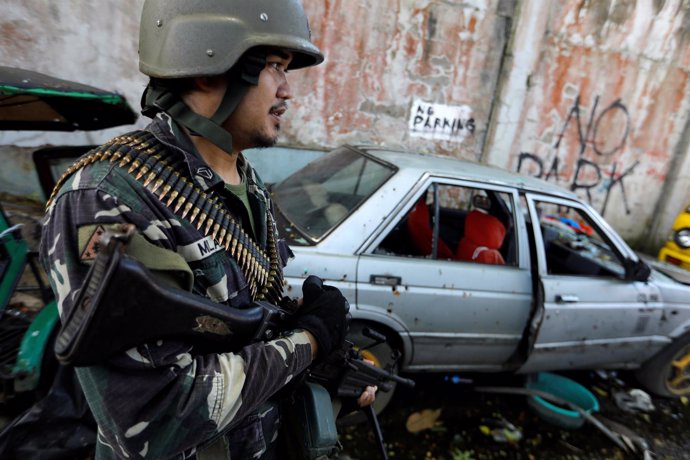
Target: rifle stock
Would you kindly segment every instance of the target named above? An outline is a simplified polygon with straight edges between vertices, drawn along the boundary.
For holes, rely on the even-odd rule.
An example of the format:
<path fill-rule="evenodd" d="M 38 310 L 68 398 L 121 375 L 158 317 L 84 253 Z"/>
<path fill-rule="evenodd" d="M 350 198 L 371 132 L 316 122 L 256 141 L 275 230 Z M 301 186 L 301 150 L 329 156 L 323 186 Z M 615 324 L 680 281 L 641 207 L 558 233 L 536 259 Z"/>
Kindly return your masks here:
<path fill-rule="evenodd" d="M 63 365 L 88 366 L 100 364 L 117 353 L 145 343 L 161 339 L 182 339 L 212 345 L 219 351 L 232 351 L 252 342 L 272 338 L 276 333 L 278 323 L 284 319 L 285 313 L 278 307 L 266 302 L 256 302 L 246 309 L 232 308 L 179 289 L 161 285 L 141 263 L 124 254 L 124 249 L 132 233 L 107 235 L 105 243 L 89 271 L 73 308 L 66 317 L 56 339 L 55 352 L 58 359 Z"/>

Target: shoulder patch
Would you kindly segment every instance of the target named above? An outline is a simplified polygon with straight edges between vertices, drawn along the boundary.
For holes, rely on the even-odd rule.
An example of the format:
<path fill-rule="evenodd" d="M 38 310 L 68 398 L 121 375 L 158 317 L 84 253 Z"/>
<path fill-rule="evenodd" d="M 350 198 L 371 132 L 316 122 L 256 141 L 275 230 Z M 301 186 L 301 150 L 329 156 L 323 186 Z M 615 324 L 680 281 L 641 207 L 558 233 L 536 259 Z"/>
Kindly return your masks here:
<path fill-rule="evenodd" d="M 86 242 L 80 255 L 80 261 L 84 262 L 91 261 L 95 260 L 99 250 L 100 241 L 101 237 L 105 231 L 104 227 L 100 225 L 95 226 L 91 225 L 87 226 L 91 231 L 91 235 L 87 237 Z"/>

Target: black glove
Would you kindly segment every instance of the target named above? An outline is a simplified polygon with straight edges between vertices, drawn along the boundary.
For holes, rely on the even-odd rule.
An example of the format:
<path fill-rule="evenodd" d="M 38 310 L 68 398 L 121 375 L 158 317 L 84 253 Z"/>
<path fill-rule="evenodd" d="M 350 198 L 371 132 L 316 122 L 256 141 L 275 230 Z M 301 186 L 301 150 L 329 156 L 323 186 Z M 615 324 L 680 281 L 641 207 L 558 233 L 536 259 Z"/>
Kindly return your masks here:
<path fill-rule="evenodd" d="M 318 355 L 319 359 L 326 357 L 334 350 L 342 346 L 347 332 L 349 317 L 349 303 L 337 288 L 323 284 L 322 280 L 315 276 L 311 275 L 303 282 L 303 303 L 293 320 L 295 328 L 305 329 L 313 335 L 318 344 Z"/>

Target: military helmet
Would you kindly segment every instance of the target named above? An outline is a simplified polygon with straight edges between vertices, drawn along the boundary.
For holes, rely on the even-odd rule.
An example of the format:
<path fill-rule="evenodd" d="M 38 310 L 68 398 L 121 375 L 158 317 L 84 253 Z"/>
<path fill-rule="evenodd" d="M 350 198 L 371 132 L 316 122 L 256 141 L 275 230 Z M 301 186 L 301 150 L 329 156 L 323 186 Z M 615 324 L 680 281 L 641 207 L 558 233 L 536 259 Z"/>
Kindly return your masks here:
<path fill-rule="evenodd" d="M 294 69 L 320 64 L 324 58 L 320 51 L 312 42 L 307 17 L 299 0 L 145 0 L 141 18 L 139 49 L 139 66 L 141 72 L 151 77 L 163 79 L 218 75 L 230 70 L 248 50 L 259 46 L 280 48 L 292 51 L 294 57 L 289 68 Z"/>

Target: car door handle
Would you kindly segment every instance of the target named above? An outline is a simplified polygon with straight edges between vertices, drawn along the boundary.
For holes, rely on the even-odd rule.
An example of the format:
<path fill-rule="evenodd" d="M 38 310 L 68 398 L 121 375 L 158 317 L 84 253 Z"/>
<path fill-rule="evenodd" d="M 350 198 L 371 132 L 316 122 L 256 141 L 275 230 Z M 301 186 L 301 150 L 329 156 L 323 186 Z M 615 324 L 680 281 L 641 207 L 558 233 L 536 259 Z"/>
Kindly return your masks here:
<path fill-rule="evenodd" d="M 565 294 L 566 295 L 559 294 L 555 296 L 557 304 L 558 303 L 575 303 L 579 302 L 579 297 L 575 295 L 571 295 Z"/>
<path fill-rule="evenodd" d="M 370 284 L 389 286 L 396 286 L 401 284 L 401 277 L 392 276 L 386 275 L 370 275 Z"/>

